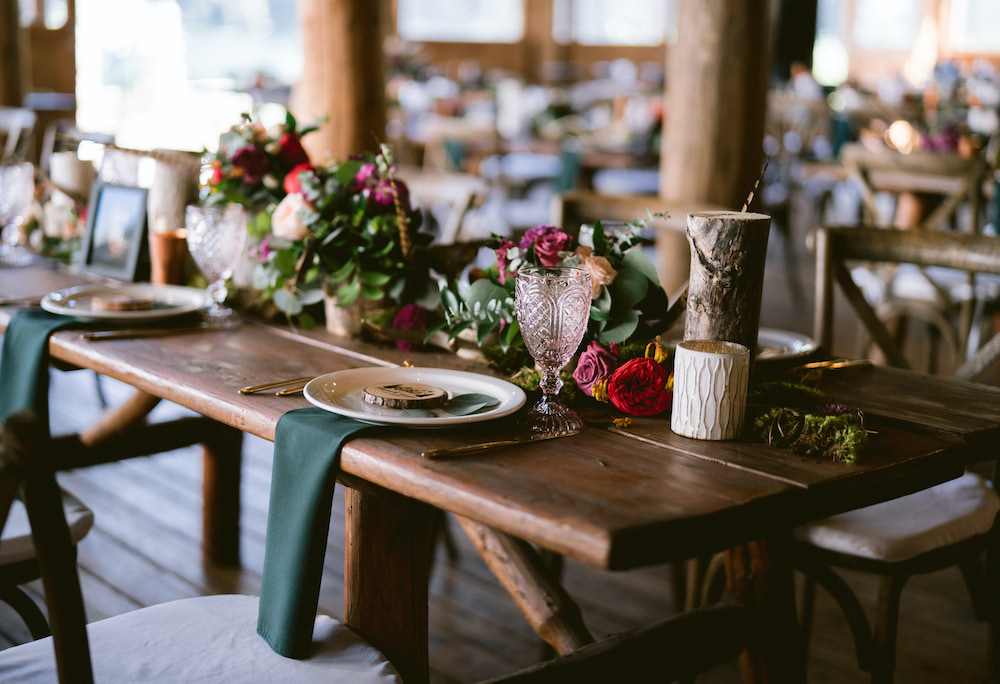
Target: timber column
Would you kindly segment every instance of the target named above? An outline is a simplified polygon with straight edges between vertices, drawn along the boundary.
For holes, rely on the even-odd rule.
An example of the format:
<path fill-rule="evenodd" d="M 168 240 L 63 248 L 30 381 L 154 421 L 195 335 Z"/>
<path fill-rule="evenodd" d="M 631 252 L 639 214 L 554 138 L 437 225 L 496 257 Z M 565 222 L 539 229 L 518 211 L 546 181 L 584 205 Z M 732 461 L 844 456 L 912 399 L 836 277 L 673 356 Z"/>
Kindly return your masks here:
<path fill-rule="evenodd" d="M 377 151 L 379 143 L 386 140 L 386 126 L 385 71 L 383 49 L 382 3 L 369 0 L 303 0 L 300 4 L 304 61 L 301 81 L 293 90 L 290 108 L 301 124 L 308 124 L 325 115 L 328 119 L 318 131 L 305 137 L 303 143 L 314 163 L 321 163 L 331 156 L 341 161 L 361 151 Z"/>
<path fill-rule="evenodd" d="M 703 201 L 739 210 L 759 174 L 763 156 L 762 148 L 770 56 L 770 3 L 766 0 L 680 0 L 678 19 L 678 41 L 667 52 L 666 118 L 661 154 L 660 197 L 675 201 Z"/>

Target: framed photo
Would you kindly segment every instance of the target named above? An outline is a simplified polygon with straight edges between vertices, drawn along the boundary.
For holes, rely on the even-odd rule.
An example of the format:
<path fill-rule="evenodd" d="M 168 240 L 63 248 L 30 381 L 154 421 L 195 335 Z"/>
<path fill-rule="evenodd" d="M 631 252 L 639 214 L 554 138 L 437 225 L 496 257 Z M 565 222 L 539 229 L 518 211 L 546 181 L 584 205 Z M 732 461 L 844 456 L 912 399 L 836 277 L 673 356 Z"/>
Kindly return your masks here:
<path fill-rule="evenodd" d="M 88 214 L 80 252 L 80 268 L 84 271 L 128 282 L 143 280 L 148 276 L 147 217 L 147 192 L 145 188 L 102 183 L 98 182 L 93 186 L 88 207 Z"/>

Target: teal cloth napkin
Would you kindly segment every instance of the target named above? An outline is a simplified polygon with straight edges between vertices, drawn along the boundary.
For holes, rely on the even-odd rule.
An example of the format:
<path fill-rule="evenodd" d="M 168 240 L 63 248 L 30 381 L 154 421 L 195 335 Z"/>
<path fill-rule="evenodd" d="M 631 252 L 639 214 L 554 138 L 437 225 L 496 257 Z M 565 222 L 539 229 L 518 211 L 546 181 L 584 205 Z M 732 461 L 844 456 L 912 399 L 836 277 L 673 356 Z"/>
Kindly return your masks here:
<path fill-rule="evenodd" d="M 330 522 L 333 496 L 343 443 L 361 432 L 379 427 L 348 418 L 314 407 L 290 410 L 279 418 L 276 428 L 262 580 L 257 631 L 277 654 L 302 660 L 309 656 Z"/>
<path fill-rule="evenodd" d="M 0 420 L 4 420 L 12 414 L 25 409 L 30 409 L 35 411 L 43 425 L 48 426 L 48 366 L 49 362 L 48 343 L 49 336 L 58 329 L 87 326 L 86 322 L 70 317 L 53 314 L 38 308 L 28 308 L 17 311 L 10 321 L 4 334 L 2 352 L 0 359 Z"/>

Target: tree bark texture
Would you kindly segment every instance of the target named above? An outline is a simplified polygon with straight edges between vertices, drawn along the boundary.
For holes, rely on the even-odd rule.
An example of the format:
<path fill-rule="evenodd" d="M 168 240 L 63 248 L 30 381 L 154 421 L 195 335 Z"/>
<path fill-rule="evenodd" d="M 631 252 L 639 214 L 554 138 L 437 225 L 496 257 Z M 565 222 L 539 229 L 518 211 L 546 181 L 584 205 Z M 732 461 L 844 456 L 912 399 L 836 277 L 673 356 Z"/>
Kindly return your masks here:
<path fill-rule="evenodd" d="M 759 322 L 770 217 L 763 213 L 728 212 L 704 212 L 689 214 L 687 232 L 691 255 L 689 290 L 685 323 L 684 339 L 722 340 L 743 344 L 751 350 L 751 359 L 755 351 Z"/>

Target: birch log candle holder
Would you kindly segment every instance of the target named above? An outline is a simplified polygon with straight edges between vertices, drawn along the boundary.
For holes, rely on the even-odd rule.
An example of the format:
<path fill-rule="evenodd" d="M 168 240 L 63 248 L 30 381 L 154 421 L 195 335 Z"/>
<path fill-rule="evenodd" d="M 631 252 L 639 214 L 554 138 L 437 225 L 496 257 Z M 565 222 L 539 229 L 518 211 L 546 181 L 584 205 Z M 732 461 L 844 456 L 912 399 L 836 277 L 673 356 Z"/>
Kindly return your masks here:
<path fill-rule="evenodd" d="M 734 342 L 746 346 L 751 352 L 751 363 L 757 341 L 770 217 L 765 214 L 729 211 L 690 213 L 687 218 L 687 235 L 691 253 L 690 275 L 684 334 L 684 340 L 713 340 Z"/>

